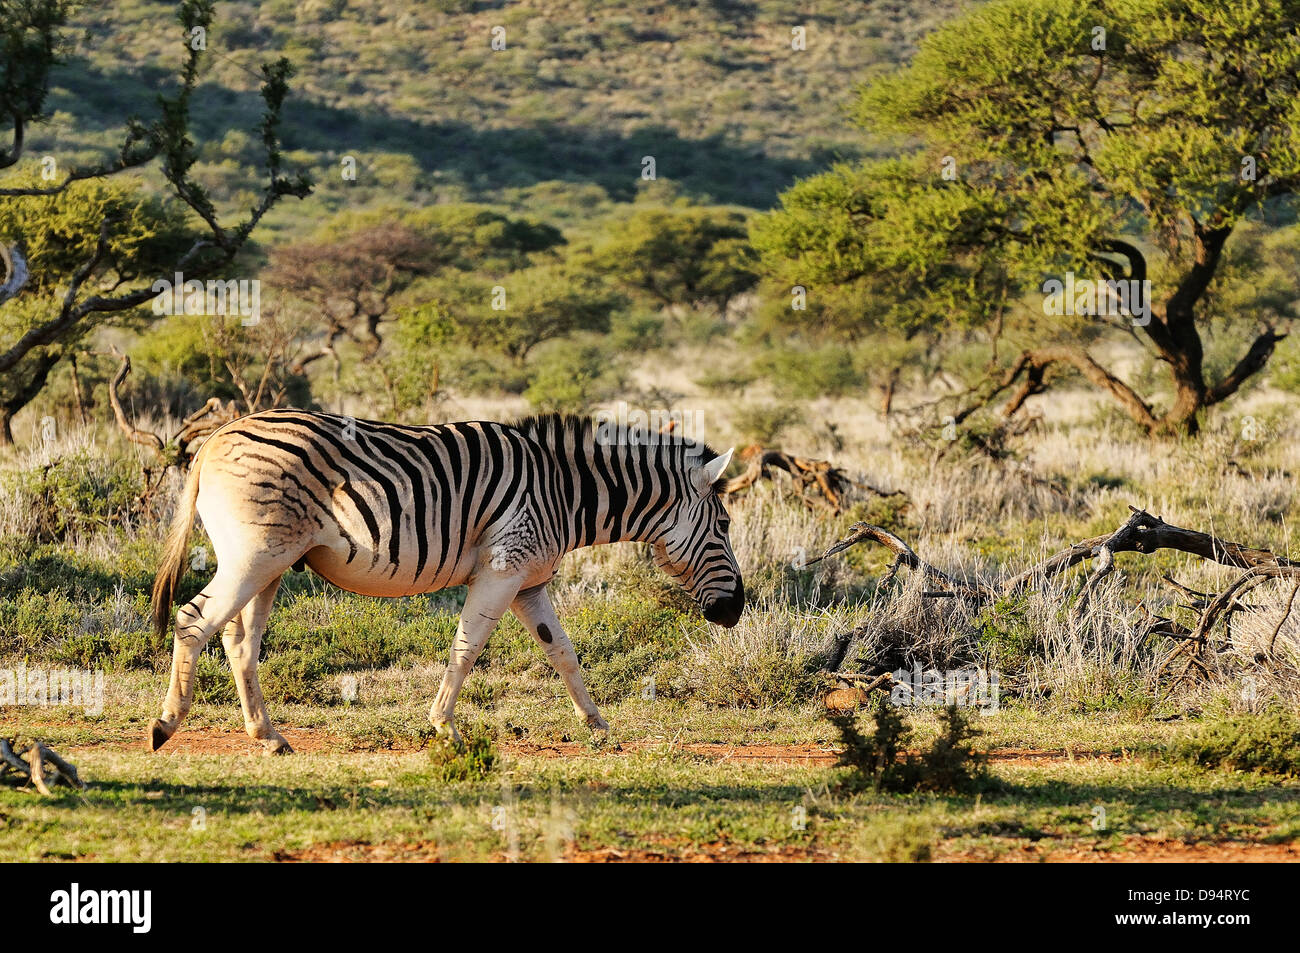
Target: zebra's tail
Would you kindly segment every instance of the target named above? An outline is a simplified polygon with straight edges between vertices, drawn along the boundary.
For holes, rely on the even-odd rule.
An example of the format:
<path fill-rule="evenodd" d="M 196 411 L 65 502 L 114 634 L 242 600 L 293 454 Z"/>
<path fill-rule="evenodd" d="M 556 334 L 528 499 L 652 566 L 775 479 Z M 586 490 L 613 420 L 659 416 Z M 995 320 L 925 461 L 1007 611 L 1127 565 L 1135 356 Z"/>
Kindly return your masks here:
<path fill-rule="evenodd" d="M 160 638 L 165 636 L 170 626 L 171 611 L 183 572 L 190 536 L 194 521 L 200 469 L 199 461 L 195 458 L 181 494 L 165 546 L 164 555 L 155 579 L 152 598 L 152 610 L 154 630 Z"/>

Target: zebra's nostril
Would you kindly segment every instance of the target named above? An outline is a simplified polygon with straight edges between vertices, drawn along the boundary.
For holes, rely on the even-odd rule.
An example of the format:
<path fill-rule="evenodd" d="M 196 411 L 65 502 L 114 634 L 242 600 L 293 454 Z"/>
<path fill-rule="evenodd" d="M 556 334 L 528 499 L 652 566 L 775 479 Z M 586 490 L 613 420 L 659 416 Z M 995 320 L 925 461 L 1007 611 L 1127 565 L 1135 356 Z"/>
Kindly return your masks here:
<path fill-rule="evenodd" d="M 743 612 L 745 601 L 743 585 L 738 582 L 736 590 L 726 597 L 715 599 L 702 607 L 704 617 L 709 621 L 727 628 L 732 627 L 737 624 Z"/>

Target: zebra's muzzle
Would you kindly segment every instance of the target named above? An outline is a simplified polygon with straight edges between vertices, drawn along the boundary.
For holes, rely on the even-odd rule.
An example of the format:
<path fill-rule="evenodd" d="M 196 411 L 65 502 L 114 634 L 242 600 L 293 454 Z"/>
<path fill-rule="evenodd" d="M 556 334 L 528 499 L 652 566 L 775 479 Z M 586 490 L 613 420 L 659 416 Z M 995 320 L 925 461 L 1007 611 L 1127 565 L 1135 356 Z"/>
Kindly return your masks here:
<path fill-rule="evenodd" d="M 737 624 L 742 615 L 745 603 L 745 594 L 743 584 L 738 578 L 736 590 L 728 596 L 716 599 L 703 607 L 703 616 L 709 621 L 727 628 L 731 628 Z"/>

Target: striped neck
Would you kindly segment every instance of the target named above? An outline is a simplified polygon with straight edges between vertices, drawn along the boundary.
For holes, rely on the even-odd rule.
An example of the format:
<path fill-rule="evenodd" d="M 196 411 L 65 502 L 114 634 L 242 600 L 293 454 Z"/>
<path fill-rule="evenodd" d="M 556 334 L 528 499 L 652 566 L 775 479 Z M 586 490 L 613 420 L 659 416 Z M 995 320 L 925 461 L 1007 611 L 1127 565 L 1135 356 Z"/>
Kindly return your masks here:
<path fill-rule="evenodd" d="M 692 491 L 689 471 L 717 454 L 702 445 L 651 432 L 622 429 L 601 430 L 582 418 L 558 417 L 531 418 L 516 425 L 541 447 L 548 463 L 549 483 L 566 511 L 557 522 L 563 529 L 561 544 L 566 552 L 587 546 L 624 541 L 654 541 L 671 524 L 674 507 Z"/>

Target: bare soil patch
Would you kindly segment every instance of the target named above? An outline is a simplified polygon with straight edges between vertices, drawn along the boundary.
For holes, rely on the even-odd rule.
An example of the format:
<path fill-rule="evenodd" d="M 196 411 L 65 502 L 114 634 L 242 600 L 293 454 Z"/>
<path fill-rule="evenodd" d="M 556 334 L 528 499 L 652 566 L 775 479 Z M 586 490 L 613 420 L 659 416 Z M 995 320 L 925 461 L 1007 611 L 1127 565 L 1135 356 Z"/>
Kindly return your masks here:
<path fill-rule="evenodd" d="M 285 863 L 343 863 L 366 862 L 410 863 L 439 863 L 439 845 L 433 841 L 403 842 L 383 842 L 375 844 L 359 840 L 348 840 L 315 844 L 299 850 L 275 850 L 270 857 L 275 861 Z"/>
<path fill-rule="evenodd" d="M 260 755 L 264 752 L 261 744 L 251 739 L 242 728 L 200 727 L 188 728 L 183 726 L 156 754 L 163 757 L 176 754 L 231 754 Z M 70 751 L 117 750 L 147 750 L 145 734 L 146 726 L 142 722 L 138 730 L 125 729 L 107 729 L 103 738 L 79 741 L 65 746 Z M 280 730 L 295 752 L 307 753 L 342 750 L 346 743 L 343 738 L 316 729 L 300 728 L 290 728 Z M 32 725 L 28 730 L 34 734 L 47 725 Z"/>
<path fill-rule="evenodd" d="M 1186 843 L 1178 840 L 1133 836 L 1125 839 L 1121 848 L 1110 850 L 1090 847 L 1062 847 L 1044 843 L 1017 844 L 1012 850 L 999 853 L 977 850 L 942 854 L 937 859 L 944 862 L 1045 862 L 1068 863 L 1142 863 L 1165 862 L 1190 863 L 1292 863 L 1300 861 L 1300 846 L 1293 844 L 1279 844 L 1232 841 Z"/>
<path fill-rule="evenodd" d="M 634 740 L 598 747 L 575 741 L 541 742 L 511 740 L 497 745 L 504 754 L 516 756 L 560 757 L 609 757 L 644 752 L 683 753 L 718 761 L 784 764 L 831 765 L 837 760 L 838 750 L 821 744 L 744 744 Z M 225 754 L 262 755 L 262 748 L 241 729 L 230 727 L 183 727 L 157 754 Z M 988 752 L 991 763 L 1013 765 L 1037 765 L 1096 760 L 1116 762 L 1132 759 L 1132 755 L 1106 751 L 1073 751 L 1065 749 L 1000 748 Z M 296 752 L 367 753 L 362 751 L 351 752 L 349 739 L 317 729 L 277 726 Z M 104 738 L 67 745 L 67 750 L 128 750 L 144 747 L 144 725 L 137 732 L 128 728 L 107 730 Z M 391 751 L 416 751 L 418 746 L 397 744 Z M 35 732 L 52 725 L 31 725 L 29 730 Z"/>
<path fill-rule="evenodd" d="M 630 741 L 615 747 L 595 748 L 587 744 L 575 742 L 542 743 L 512 742 L 500 745 L 504 753 L 548 757 L 573 757 L 613 755 L 647 751 L 680 752 L 721 761 L 743 761 L 772 763 L 835 764 L 839 753 L 837 749 L 817 744 L 778 745 L 774 744 L 739 745 L 723 743 L 677 743 Z M 1132 757 L 1108 751 L 1068 751 L 1064 749 L 1035 750 L 1006 748 L 989 751 L 990 762 L 1001 764 L 1021 764 L 1068 763 L 1074 761 L 1101 760 L 1119 762 Z"/>
<path fill-rule="evenodd" d="M 838 860 L 837 855 L 829 851 L 799 846 L 783 846 L 765 850 L 742 847 L 725 841 L 718 841 L 709 844 L 685 845 L 676 850 L 668 846 L 661 848 L 613 848 L 581 849 L 571 844 L 565 855 L 565 861 L 576 863 L 776 863 L 829 862 Z"/>

